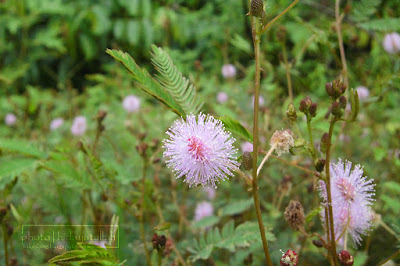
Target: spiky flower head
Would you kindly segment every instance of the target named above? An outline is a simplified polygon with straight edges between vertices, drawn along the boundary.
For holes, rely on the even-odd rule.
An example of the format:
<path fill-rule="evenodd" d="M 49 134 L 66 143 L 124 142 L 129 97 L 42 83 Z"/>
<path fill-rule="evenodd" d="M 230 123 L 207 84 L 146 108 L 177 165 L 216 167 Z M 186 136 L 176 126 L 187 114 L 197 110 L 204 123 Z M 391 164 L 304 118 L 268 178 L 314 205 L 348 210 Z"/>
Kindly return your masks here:
<path fill-rule="evenodd" d="M 292 250 L 287 250 L 284 254 L 281 249 L 281 251 L 283 254 L 280 261 L 280 266 L 297 266 L 298 264 L 298 257 L 296 252 Z"/>
<path fill-rule="evenodd" d="M 374 200 L 372 197 L 375 195 L 373 180 L 363 176 L 363 169 L 360 165 L 356 165 L 352 171 L 352 162 L 347 161 L 343 163 L 340 158 L 337 164 L 330 163 L 330 176 L 334 230 L 337 239 L 340 235 L 339 243 L 343 244 L 345 233 L 345 229 L 349 233 L 355 246 L 359 245 L 361 241 L 361 235 L 365 235 L 371 226 L 372 214 L 371 206 Z M 320 181 L 319 186 L 320 193 L 324 201 L 323 204 L 327 205 L 327 195 L 326 186 L 324 181 Z M 325 222 L 325 211 L 321 211 L 322 222 Z"/>
<path fill-rule="evenodd" d="M 86 118 L 83 116 L 78 116 L 76 117 L 75 117 L 71 127 L 71 133 L 76 136 L 79 136 L 84 134 L 86 130 L 87 126 Z"/>
<path fill-rule="evenodd" d="M 294 140 L 291 131 L 287 129 L 287 130 L 276 131 L 273 135 L 270 140 L 270 145 L 271 147 L 275 147 L 275 152 L 276 152 L 278 156 L 280 156 L 284 153 L 290 152 L 289 151 L 289 149 L 294 146 Z"/>
<path fill-rule="evenodd" d="M 129 113 L 138 112 L 140 108 L 140 103 L 141 103 L 139 98 L 133 95 L 129 95 L 125 97 L 123 101 L 123 108 Z"/>
<path fill-rule="evenodd" d="M 206 217 L 213 215 L 213 207 L 211 203 L 209 202 L 201 202 L 196 205 L 194 221 L 198 221 Z"/>
<path fill-rule="evenodd" d="M 173 125 L 166 133 L 170 138 L 164 140 L 164 157 L 167 157 L 167 166 L 173 168 L 177 178 L 185 176 L 184 182 L 189 183 L 189 187 L 199 185 L 216 187 L 216 184 L 223 180 L 228 176 L 233 176 L 232 171 L 237 169 L 238 163 L 234 154 L 238 151 L 233 146 L 235 139 L 231 137 L 231 133 L 226 131 L 221 121 L 209 115 L 201 114 L 197 116 L 187 115 L 186 120 L 182 119 L 176 120 Z"/>

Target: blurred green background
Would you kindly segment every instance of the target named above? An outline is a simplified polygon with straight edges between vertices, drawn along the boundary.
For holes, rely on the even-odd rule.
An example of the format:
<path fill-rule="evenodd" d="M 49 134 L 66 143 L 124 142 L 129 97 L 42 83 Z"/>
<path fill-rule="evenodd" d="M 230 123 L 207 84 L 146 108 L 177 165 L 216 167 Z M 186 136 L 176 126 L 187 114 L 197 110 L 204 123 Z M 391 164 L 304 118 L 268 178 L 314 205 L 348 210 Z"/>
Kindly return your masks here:
<path fill-rule="evenodd" d="M 191 263 L 195 258 L 194 242 L 211 227 L 221 228 L 232 220 L 236 226 L 247 220 L 255 221 L 254 210 L 248 200 L 250 195 L 237 176 L 219 184 L 216 197 L 210 200 L 202 188 L 189 188 L 180 180 L 175 180 L 162 159 L 162 141 L 165 132 L 177 116 L 139 89 L 125 69 L 105 52 L 107 48 L 125 51 L 152 74 L 156 73 L 151 64 L 151 44 L 156 44 L 167 51 L 180 71 L 196 85 L 198 95 L 205 103 L 203 111 L 216 116 L 230 115 L 251 130 L 254 62 L 247 0 L 179 0 L 97 0 L 64 1 L 60 0 L 2 0 L 0 6 L 0 120 L 12 112 L 17 118 L 13 126 L 0 123 L 0 207 L 10 208 L 3 222 L 12 228 L 8 245 L 10 259 L 16 259 L 20 265 L 42 265 L 56 255 L 56 251 L 28 250 L 20 248 L 20 231 L 23 224 L 109 224 L 113 213 L 120 217 L 120 248 L 116 251 L 121 261 L 127 259 L 126 265 L 141 265 L 146 262 L 140 237 L 138 211 L 145 204 L 145 228 L 149 246 L 156 225 L 160 222 L 160 208 L 165 220 L 171 223 L 170 235 L 184 259 Z M 400 183 L 398 174 L 400 169 L 400 52 L 389 54 L 382 45 L 386 34 L 400 31 L 400 2 L 396 0 L 372 0 L 342 1 L 341 8 L 344 15 L 342 28 L 343 40 L 348 68 L 349 88 L 366 87 L 369 95 L 361 99 L 361 109 L 357 122 L 335 127 L 333 158 L 342 158 L 364 166 L 365 174 L 376 182 L 374 229 L 358 249 L 352 249 L 357 265 L 375 265 L 398 250 L 400 235 Z M 264 101 L 261 107 L 260 132 L 262 149 L 267 150 L 270 136 L 276 130 L 289 127 L 285 112 L 289 103 L 287 74 L 291 77 L 295 107 L 307 95 L 318 104 L 318 116 L 313 122 L 314 139 L 318 141 L 329 125 L 325 118 L 330 104 L 325 92 L 325 84 L 339 77 L 342 68 L 336 31 L 334 1 L 303 0 L 262 36 L 262 74 L 261 95 Z M 280 249 L 302 250 L 301 265 L 323 265 L 323 252 L 289 228 L 283 218 L 283 211 L 291 198 L 301 201 L 307 215 L 318 206 L 317 192 L 311 195 L 313 178 L 272 158 L 260 181 L 263 214 L 271 235 L 272 258 L 276 263 L 281 256 Z M 261 243 L 257 242 L 249 247 L 236 247 L 234 251 L 215 247 L 207 260 L 195 260 L 194 265 L 260 265 L 263 259 Z M 155 160 L 147 170 L 145 202 L 141 202 L 140 195 L 143 161 L 135 147 L 144 143 L 149 145 L 148 156 Z M 105 130 L 92 157 L 82 152 L 77 143 L 92 147 L 96 141 L 96 115 L 100 109 L 106 111 Z M 214 215 L 201 223 L 192 223 L 196 203 L 206 200 L 213 202 Z M 82 137 L 73 136 L 70 131 L 71 120 L 78 115 L 85 115 L 89 128 Z M 141 99 L 140 112 L 129 114 L 123 109 L 122 100 L 131 93 Z M 272 19 L 292 2 L 268 0 L 266 6 L 268 20 Z M 313 161 L 305 156 L 284 155 L 285 159 L 312 169 Z M 235 65 L 236 76 L 224 79 L 220 71 L 225 64 Z M 66 122 L 56 131 L 49 130 L 49 124 L 55 117 L 62 117 Z M 322 232 L 319 217 L 315 215 L 308 224 L 310 230 Z M 168 266 L 176 260 L 176 253 L 171 253 L 163 260 Z M 300 131 L 306 136 L 306 125 L 298 112 Z M 216 97 L 222 91 L 229 97 L 226 102 L 218 102 Z M 245 140 L 237 138 L 236 145 L 240 152 Z M 4 242 L 0 241 L 0 259 L 4 256 Z"/>

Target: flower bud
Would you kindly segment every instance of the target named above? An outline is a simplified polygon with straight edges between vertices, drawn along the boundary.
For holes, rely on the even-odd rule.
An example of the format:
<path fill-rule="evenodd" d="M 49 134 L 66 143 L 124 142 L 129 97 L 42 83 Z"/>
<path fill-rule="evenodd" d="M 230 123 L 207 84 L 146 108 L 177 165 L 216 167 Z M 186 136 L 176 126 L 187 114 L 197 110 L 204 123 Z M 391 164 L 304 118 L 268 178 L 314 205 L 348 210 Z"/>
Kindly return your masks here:
<path fill-rule="evenodd" d="M 311 117 L 315 117 L 316 115 L 317 107 L 317 103 L 312 103 L 309 109 L 309 114 L 310 112 Z"/>
<path fill-rule="evenodd" d="M 297 120 L 297 116 L 295 107 L 294 107 L 293 103 L 290 103 L 288 106 L 286 113 L 288 118 L 293 122 L 295 122 Z"/>
<path fill-rule="evenodd" d="M 327 94 L 331 97 L 334 97 L 334 92 L 332 82 L 330 83 L 326 83 L 326 90 Z"/>
<path fill-rule="evenodd" d="M 303 100 L 305 99 L 301 100 L 300 104 L 299 109 L 301 112 L 306 113 L 307 111 L 307 105 L 305 100 Z"/>
<path fill-rule="evenodd" d="M 292 250 L 287 250 L 282 256 L 280 262 L 280 266 L 297 266 L 298 264 L 298 256 L 296 252 Z"/>
<path fill-rule="evenodd" d="M 339 99 L 339 104 L 340 108 L 345 109 L 347 105 L 347 100 L 345 96 L 341 96 Z"/>
<path fill-rule="evenodd" d="M 264 5 L 263 0 L 252 0 L 251 3 L 251 9 L 250 11 L 252 15 L 256 17 L 261 17 L 262 15 L 263 10 L 264 12 L 263 5 Z"/>
<path fill-rule="evenodd" d="M 298 231 L 303 227 L 305 221 L 305 217 L 303 208 L 300 202 L 298 201 L 291 200 L 284 213 L 284 217 L 289 226 L 295 230 Z"/>
<path fill-rule="evenodd" d="M 318 239 L 319 240 L 314 240 L 312 241 L 313 245 L 319 248 L 323 247 L 324 245 L 322 241 Z"/>
<path fill-rule="evenodd" d="M 0 207 L 0 225 L 3 219 L 7 213 L 7 208 L 5 207 Z"/>
<path fill-rule="evenodd" d="M 328 145 L 329 139 L 329 135 L 328 133 L 324 133 L 321 139 L 321 141 L 320 148 L 321 152 L 326 152 Z"/>
<path fill-rule="evenodd" d="M 324 169 L 326 163 L 325 159 L 319 159 L 314 165 L 316 170 L 319 172 L 322 172 Z"/>
<path fill-rule="evenodd" d="M 152 240 L 153 248 L 157 250 L 158 252 L 162 252 L 165 247 L 167 240 L 165 236 L 164 235 L 158 236 L 155 232 L 152 238 Z"/>
<path fill-rule="evenodd" d="M 305 102 L 308 110 L 310 108 L 312 104 L 312 100 L 308 97 L 306 97 L 305 100 Z"/>
<path fill-rule="evenodd" d="M 354 262 L 354 259 L 348 251 L 343 250 L 338 254 L 338 258 L 341 265 L 344 266 L 352 266 Z"/>
<path fill-rule="evenodd" d="M 245 170 L 251 170 L 253 166 L 253 158 L 251 153 L 249 152 L 244 152 L 242 158 L 242 165 Z"/>
<path fill-rule="evenodd" d="M 341 117 L 343 113 L 342 109 L 341 108 L 339 103 L 338 102 L 334 102 L 332 105 L 331 109 L 332 107 L 332 110 L 331 111 L 333 115 L 337 117 Z"/>

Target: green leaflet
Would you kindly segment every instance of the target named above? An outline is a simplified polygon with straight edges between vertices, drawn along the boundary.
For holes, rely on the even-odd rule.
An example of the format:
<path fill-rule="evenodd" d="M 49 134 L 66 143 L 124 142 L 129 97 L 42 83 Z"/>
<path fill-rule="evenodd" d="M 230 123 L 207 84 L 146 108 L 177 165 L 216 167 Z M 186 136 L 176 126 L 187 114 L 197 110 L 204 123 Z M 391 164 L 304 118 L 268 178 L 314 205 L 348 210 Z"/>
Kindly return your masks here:
<path fill-rule="evenodd" d="M 203 103 L 199 103 L 196 94 L 196 87 L 191 83 L 189 79 L 185 78 L 182 74 L 173 63 L 170 57 L 163 49 L 153 45 L 152 46 L 153 51 L 152 56 L 152 62 L 156 69 L 161 75 L 156 78 L 160 83 L 167 91 L 171 93 L 174 98 L 179 104 L 182 108 L 187 114 L 197 114 L 201 109 Z"/>
<path fill-rule="evenodd" d="M 400 18 L 385 18 L 383 19 L 375 19 L 364 22 L 359 24 L 360 27 L 366 29 L 364 30 L 380 31 L 384 32 L 393 31 L 399 31 L 400 29 Z"/>
<path fill-rule="evenodd" d="M 3 150 L 9 152 L 14 152 L 23 155 L 30 156 L 38 158 L 44 158 L 46 157 L 46 153 L 42 151 L 38 148 L 32 145 L 31 142 L 25 140 L 15 139 L 0 139 L 0 150 Z"/>
<path fill-rule="evenodd" d="M 253 137 L 247 129 L 237 121 L 226 115 L 223 117 L 219 117 L 219 118 L 224 124 L 226 129 L 236 135 L 252 143 L 253 141 Z"/>
<path fill-rule="evenodd" d="M 36 159 L 28 158 L 4 158 L 0 159 L 0 179 L 7 176 L 16 176 L 29 169 L 35 168 L 38 162 Z"/>
<path fill-rule="evenodd" d="M 121 62 L 125 67 L 132 75 L 139 87 L 144 91 L 149 94 L 163 103 L 168 107 L 174 112 L 180 116 L 185 117 L 185 112 L 169 92 L 164 89 L 157 81 L 153 79 L 149 73 L 145 69 L 141 69 L 130 55 L 121 51 L 107 49 L 106 52 L 117 60 Z"/>
<path fill-rule="evenodd" d="M 194 247 L 187 249 L 193 254 L 191 257 L 192 261 L 195 261 L 199 259 L 203 259 L 204 260 L 209 258 L 214 248 L 222 248 L 226 249 L 231 252 L 235 252 L 236 248 L 243 247 L 248 247 L 252 244 L 256 242 L 261 242 L 261 239 L 259 235 L 259 228 L 257 223 L 253 222 L 246 222 L 234 228 L 234 223 L 235 222 L 231 221 L 223 226 L 222 230 L 215 228 L 209 231 L 206 236 L 201 236 L 199 240 L 194 242 Z M 270 241 L 274 241 L 275 239 L 274 235 L 268 231 L 266 231 L 266 238 Z"/>

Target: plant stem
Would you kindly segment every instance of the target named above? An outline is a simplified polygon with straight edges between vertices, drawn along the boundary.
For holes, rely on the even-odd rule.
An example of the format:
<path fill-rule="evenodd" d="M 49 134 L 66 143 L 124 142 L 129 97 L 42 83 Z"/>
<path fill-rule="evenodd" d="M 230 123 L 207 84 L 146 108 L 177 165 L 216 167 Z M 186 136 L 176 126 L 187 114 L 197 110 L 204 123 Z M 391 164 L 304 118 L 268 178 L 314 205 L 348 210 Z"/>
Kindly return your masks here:
<path fill-rule="evenodd" d="M 327 192 L 327 200 L 328 210 L 329 224 L 325 225 L 328 227 L 329 225 L 330 237 L 330 244 L 332 260 L 334 265 L 338 265 L 338 263 L 336 253 L 336 245 L 334 229 L 334 224 L 332 206 L 331 186 L 330 179 L 330 150 L 334 124 L 335 124 L 336 120 L 334 117 L 331 121 L 329 131 L 329 135 L 326 153 L 326 183 L 325 181 Z"/>
<path fill-rule="evenodd" d="M 278 144 L 274 144 L 270 149 L 262 161 L 257 170 L 257 175 L 258 177 L 259 173 L 261 170 L 263 166 L 269 157 L 275 149 L 277 145 Z"/>
<path fill-rule="evenodd" d="M 8 251 L 8 242 L 7 229 L 5 224 L 4 222 L 2 227 L 3 231 L 3 236 L 4 250 L 5 258 L 4 256 L 5 261 L 5 265 L 8 266 L 9 266 Z"/>
<path fill-rule="evenodd" d="M 288 86 L 288 93 L 290 101 L 291 102 L 293 102 L 293 93 L 291 77 L 290 72 L 291 68 L 291 64 L 288 62 L 287 55 L 286 44 L 285 42 L 281 45 L 283 45 L 283 57 L 285 65 L 286 75 Z"/>
<path fill-rule="evenodd" d="M 270 27 L 280 18 L 295 6 L 299 1 L 300 0 L 296 0 L 291 4 L 282 12 L 272 20 L 264 26 L 260 32 L 260 36 L 261 35 Z"/>
<path fill-rule="evenodd" d="M 307 119 L 307 125 L 309 136 L 311 148 L 312 156 L 315 162 L 316 157 L 315 150 L 315 148 L 312 135 L 311 123 L 311 119 L 308 119 L 308 116 Z"/>
<path fill-rule="evenodd" d="M 253 178 L 252 183 L 252 191 L 256 212 L 257 217 L 265 255 L 267 265 L 272 266 L 272 264 L 268 248 L 268 244 L 266 239 L 265 230 L 262 219 L 261 214 L 260 204 L 258 196 L 258 188 L 257 167 L 258 145 L 258 117 L 259 105 L 260 83 L 260 35 L 257 34 L 257 30 L 258 28 L 256 24 L 257 22 L 251 15 L 252 31 L 253 41 L 254 45 L 255 57 L 255 80 L 254 113 L 253 136 L 253 169 L 252 174 Z"/>
<path fill-rule="evenodd" d="M 140 219 L 140 228 L 141 236 L 144 246 L 146 257 L 147 265 L 149 265 L 151 266 L 151 260 L 149 251 L 147 245 L 145 233 L 144 222 L 144 211 L 145 191 L 146 174 L 147 168 L 147 162 L 146 158 L 144 158 L 143 163 L 143 168 L 142 183 L 141 200 Z"/>
<path fill-rule="evenodd" d="M 162 264 L 162 256 L 161 252 L 158 251 L 157 254 L 158 252 L 158 266 L 161 266 Z"/>
<path fill-rule="evenodd" d="M 344 49 L 343 40 L 341 30 L 341 22 L 342 20 L 340 16 L 340 0 L 336 0 L 335 5 L 335 10 L 336 26 L 336 30 L 338 37 L 339 46 L 342 65 L 342 72 L 345 84 L 348 85 L 348 75 L 347 64 Z"/>
<path fill-rule="evenodd" d="M 378 266 L 385 264 L 385 263 L 394 258 L 398 255 L 400 254 L 400 249 L 396 251 L 396 252 L 386 259 L 378 264 Z"/>

